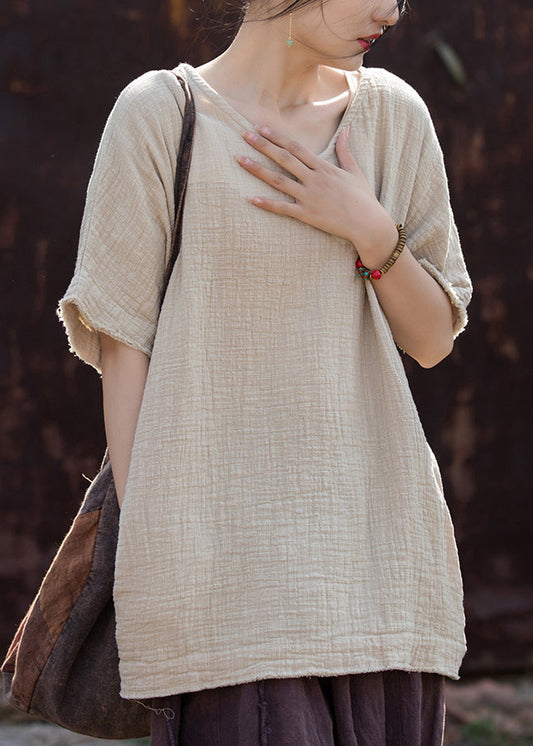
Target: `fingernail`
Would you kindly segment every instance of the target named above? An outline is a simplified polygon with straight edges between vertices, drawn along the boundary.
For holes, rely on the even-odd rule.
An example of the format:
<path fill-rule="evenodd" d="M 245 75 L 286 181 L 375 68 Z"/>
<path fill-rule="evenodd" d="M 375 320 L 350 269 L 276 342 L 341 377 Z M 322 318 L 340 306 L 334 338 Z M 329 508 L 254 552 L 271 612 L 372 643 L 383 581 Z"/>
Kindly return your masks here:
<path fill-rule="evenodd" d="M 258 136 L 255 132 L 249 131 L 247 131 L 243 133 L 244 140 L 245 138 L 247 141 L 256 142 L 259 140 Z"/>
<path fill-rule="evenodd" d="M 271 135 L 271 131 L 269 127 L 265 126 L 261 126 L 257 127 L 258 132 L 267 137 Z"/>
<path fill-rule="evenodd" d="M 235 155 L 235 160 L 242 165 L 249 166 L 253 165 L 252 164 L 252 160 L 249 158 L 245 156 L 241 155 Z"/>
<path fill-rule="evenodd" d="M 263 204 L 263 200 L 259 197 L 246 197 L 247 201 L 255 205 L 259 206 Z"/>
<path fill-rule="evenodd" d="M 349 124 L 344 131 L 345 136 L 346 140 L 349 136 L 351 129 L 351 125 Z"/>

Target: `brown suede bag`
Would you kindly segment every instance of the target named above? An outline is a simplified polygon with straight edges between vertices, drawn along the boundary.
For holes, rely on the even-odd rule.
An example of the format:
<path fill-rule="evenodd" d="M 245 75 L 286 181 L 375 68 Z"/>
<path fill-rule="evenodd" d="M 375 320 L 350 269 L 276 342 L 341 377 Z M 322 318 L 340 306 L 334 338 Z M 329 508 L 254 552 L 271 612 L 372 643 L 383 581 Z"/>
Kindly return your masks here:
<path fill-rule="evenodd" d="M 121 698 L 113 598 L 114 569 L 118 535 L 119 511 L 110 463 L 106 457 L 98 474 L 87 491 L 81 506 L 43 581 L 39 591 L 17 631 L 1 669 L 8 700 L 18 709 L 76 732 L 100 738 L 121 739 L 147 736 L 150 731 L 150 710 L 141 703 Z M 175 180 L 175 217 L 171 255 L 168 263 L 161 304 L 180 248 L 183 206 L 192 151 L 195 116 L 194 103 L 186 79 L 176 75 L 185 93 L 185 107 Z"/>

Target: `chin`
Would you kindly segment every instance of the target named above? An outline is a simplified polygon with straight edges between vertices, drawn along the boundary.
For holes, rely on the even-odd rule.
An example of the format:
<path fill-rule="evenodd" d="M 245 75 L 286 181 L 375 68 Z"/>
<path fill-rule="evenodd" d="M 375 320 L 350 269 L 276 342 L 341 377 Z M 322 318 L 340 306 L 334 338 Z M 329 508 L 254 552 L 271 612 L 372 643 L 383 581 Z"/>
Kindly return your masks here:
<path fill-rule="evenodd" d="M 343 58 L 336 60 L 332 66 L 337 68 L 343 70 L 350 72 L 354 72 L 358 70 L 363 65 L 364 61 L 364 57 L 361 53 L 354 56 L 347 58 Z"/>

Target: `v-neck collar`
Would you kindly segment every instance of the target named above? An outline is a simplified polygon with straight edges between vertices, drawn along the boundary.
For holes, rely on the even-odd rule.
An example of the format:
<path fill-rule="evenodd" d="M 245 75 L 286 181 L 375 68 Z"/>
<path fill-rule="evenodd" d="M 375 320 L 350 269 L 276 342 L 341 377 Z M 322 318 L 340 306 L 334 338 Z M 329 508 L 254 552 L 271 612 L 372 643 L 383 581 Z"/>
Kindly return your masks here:
<path fill-rule="evenodd" d="M 185 70 L 191 81 L 205 94 L 208 99 L 238 124 L 240 128 L 254 130 L 254 125 L 247 118 L 236 109 L 203 78 L 194 67 L 185 62 L 178 67 Z M 327 145 L 318 155 L 323 158 L 327 158 L 331 153 L 335 145 L 339 133 L 351 123 L 356 109 L 354 105 L 356 99 L 360 96 L 367 79 L 364 68 L 360 68 L 359 84 L 357 85 L 353 75 L 345 73 L 346 80 L 350 91 L 349 99 L 342 117 L 333 135 Z"/>

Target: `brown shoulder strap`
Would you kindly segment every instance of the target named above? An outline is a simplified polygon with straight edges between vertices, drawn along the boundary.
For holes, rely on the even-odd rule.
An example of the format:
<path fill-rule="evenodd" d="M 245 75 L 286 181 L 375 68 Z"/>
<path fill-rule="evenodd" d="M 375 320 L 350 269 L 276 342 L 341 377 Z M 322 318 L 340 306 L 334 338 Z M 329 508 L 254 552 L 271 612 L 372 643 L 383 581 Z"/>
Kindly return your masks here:
<path fill-rule="evenodd" d="M 195 105 L 187 79 L 174 72 L 185 93 L 185 105 L 179 149 L 177 159 L 175 181 L 175 217 L 170 256 L 168 261 L 160 303 L 160 308 L 163 303 L 174 266 L 180 250 L 183 210 L 184 201 L 191 161 L 195 119 Z M 100 472 L 109 460 L 109 450 L 107 446 L 100 468 Z"/>
<path fill-rule="evenodd" d="M 174 74 L 181 85 L 185 95 L 185 104 L 179 149 L 177 159 L 175 179 L 175 216 L 170 256 L 166 270 L 161 301 L 162 305 L 174 266 L 180 250 L 183 218 L 183 208 L 192 154 L 195 120 L 195 106 L 188 82 L 184 76 L 174 72 Z"/>

